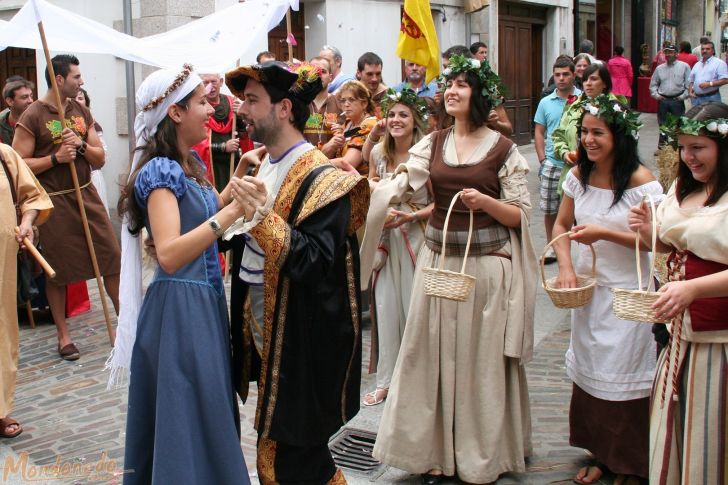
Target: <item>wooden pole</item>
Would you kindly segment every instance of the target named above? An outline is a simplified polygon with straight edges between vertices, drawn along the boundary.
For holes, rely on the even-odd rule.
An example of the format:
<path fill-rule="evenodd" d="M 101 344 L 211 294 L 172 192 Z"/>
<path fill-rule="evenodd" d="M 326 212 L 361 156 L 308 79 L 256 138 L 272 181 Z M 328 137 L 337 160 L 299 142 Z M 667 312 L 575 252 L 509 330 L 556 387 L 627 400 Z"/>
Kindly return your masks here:
<path fill-rule="evenodd" d="M 225 254 L 225 265 L 224 272 L 226 281 L 229 281 L 232 268 L 232 250 L 228 250 Z M 229 168 L 229 179 L 230 181 L 233 177 L 235 169 L 235 159 L 236 151 L 230 153 Z M 233 139 L 236 137 L 237 125 L 237 114 L 234 110 L 233 113 L 231 139 Z M 240 59 L 236 63 L 236 67 L 240 67 Z M 231 111 L 233 108 L 231 105 Z"/>
<path fill-rule="evenodd" d="M 44 257 L 40 253 L 34 245 L 30 241 L 26 236 L 23 240 L 23 243 L 30 254 L 35 258 L 47 275 L 51 279 L 55 278 L 56 273 Z M 19 227 L 15 227 L 15 233 L 17 234 L 21 233 Z"/>
<path fill-rule="evenodd" d="M 100 273 L 86 213 L 77 173 L 74 161 L 68 164 L 71 174 L 74 186 L 74 190 L 79 209 L 88 248 L 99 291 L 107 328 L 110 343 L 113 348 L 114 344 L 114 335 L 109 313 L 105 289 Z M 38 28 L 43 47 L 52 88 L 56 103 L 62 128 L 65 126 L 65 111 L 60 96 L 51 59 L 42 21 L 38 21 Z"/>
<path fill-rule="evenodd" d="M 290 6 L 286 13 L 287 40 L 288 50 L 288 61 L 292 63 L 293 57 L 293 46 L 291 42 L 292 29 L 291 10 Z"/>

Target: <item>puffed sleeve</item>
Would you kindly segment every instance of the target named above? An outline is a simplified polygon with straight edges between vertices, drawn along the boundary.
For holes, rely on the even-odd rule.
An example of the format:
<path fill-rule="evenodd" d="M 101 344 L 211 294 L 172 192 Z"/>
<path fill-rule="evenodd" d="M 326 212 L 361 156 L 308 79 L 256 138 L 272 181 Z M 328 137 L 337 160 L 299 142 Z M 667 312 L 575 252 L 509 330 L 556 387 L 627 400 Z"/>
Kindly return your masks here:
<path fill-rule="evenodd" d="M 39 212 L 35 220 L 34 225 L 41 225 L 48 217 L 53 209 L 53 205 L 50 198 L 23 159 L 9 146 L 0 143 L 0 154 L 5 160 L 12 179 L 8 181 L 15 186 L 21 213 L 31 210 L 36 210 Z"/>
<path fill-rule="evenodd" d="M 181 166 L 175 161 L 165 157 L 157 157 L 146 163 L 139 172 L 136 179 L 134 187 L 136 199 L 139 204 L 142 208 L 146 208 L 148 198 L 153 190 L 161 188 L 166 188 L 172 191 L 177 199 L 180 199 L 185 193 L 187 189 L 187 183 L 184 172 Z"/>
<path fill-rule="evenodd" d="M 528 164 L 518 150 L 514 145 L 510 151 L 505 162 L 499 171 L 498 175 L 501 187 L 501 201 L 519 206 L 525 211 L 530 212 L 531 206 L 530 196 L 528 190 L 528 184 L 526 176 L 529 170 Z"/>
<path fill-rule="evenodd" d="M 570 169 L 564 181 L 563 186 L 563 193 L 573 199 L 576 199 L 583 192 L 583 188 L 580 182 L 574 174 L 573 170 Z"/>

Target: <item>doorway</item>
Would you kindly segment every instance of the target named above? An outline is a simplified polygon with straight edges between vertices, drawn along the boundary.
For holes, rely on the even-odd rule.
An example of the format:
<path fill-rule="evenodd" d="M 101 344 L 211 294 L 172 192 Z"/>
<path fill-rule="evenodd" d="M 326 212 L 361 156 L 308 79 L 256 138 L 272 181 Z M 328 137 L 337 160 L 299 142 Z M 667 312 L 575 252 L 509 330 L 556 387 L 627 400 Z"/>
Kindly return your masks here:
<path fill-rule="evenodd" d="M 546 9 L 526 4 L 502 2 L 499 7 L 499 74 L 506 88 L 506 93 L 504 106 L 513 127 L 513 141 L 519 145 L 532 143 L 533 117 L 542 90 L 543 52 L 543 30 L 546 23 Z"/>
<path fill-rule="evenodd" d="M 301 61 L 306 60 L 305 51 L 305 28 L 304 11 L 305 5 L 301 3 L 298 11 L 291 11 L 291 31 L 297 43 L 292 49 L 293 57 Z M 268 33 L 268 50 L 274 54 L 277 60 L 282 61 L 289 61 L 288 52 L 286 18 L 284 17 L 280 23 Z"/>
<path fill-rule="evenodd" d="M 21 48 L 10 47 L 0 52 L 0 85 L 4 85 L 7 78 L 14 75 L 18 75 L 29 81 L 36 83 L 37 79 L 35 50 Z M 37 86 L 33 93 L 36 100 L 37 98 Z M 5 103 L 0 103 L 1 106 Z"/>

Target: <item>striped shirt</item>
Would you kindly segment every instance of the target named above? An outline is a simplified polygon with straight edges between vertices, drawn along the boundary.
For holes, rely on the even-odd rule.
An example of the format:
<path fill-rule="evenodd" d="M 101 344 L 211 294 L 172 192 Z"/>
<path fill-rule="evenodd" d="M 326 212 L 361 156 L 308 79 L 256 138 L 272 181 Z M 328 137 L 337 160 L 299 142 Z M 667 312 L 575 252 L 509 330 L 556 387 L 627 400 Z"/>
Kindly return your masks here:
<path fill-rule="evenodd" d="M 650 84 L 650 93 L 653 98 L 660 96 L 682 100 L 686 99 L 688 95 L 688 88 L 691 70 L 688 64 L 681 61 L 676 60 L 673 64 L 665 63 L 658 66 L 653 74 Z"/>

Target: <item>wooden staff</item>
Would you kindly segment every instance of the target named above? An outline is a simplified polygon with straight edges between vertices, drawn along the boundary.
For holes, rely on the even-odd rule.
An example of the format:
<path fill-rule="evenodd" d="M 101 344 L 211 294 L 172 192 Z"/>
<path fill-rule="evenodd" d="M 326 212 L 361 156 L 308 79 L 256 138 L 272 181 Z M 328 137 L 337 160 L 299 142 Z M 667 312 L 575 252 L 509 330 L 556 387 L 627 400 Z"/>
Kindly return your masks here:
<path fill-rule="evenodd" d="M 23 243 L 30 254 L 35 258 L 47 275 L 51 279 L 55 278 L 56 273 L 43 256 L 39 252 L 36 248 L 27 237 L 23 238 Z M 16 235 L 20 233 L 20 229 L 16 225 L 15 230 Z"/>
<path fill-rule="evenodd" d="M 291 63 L 293 59 L 293 46 L 291 42 L 292 29 L 291 10 L 290 6 L 286 13 L 287 40 L 288 48 L 288 59 Z"/>
<path fill-rule="evenodd" d="M 75 161 L 68 164 L 71 173 L 76 199 L 78 204 L 90 257 L 99 291 L 107 328 L 110 343 L 113 348 L 114 345 L 114 336 L 107 303 L 105 288 L 101 277 L 91 234 L 88 222 L 75 164 Z M 65 111 L 60 96 L 57 84 L 43 25 L 42 20 L 38 20 L 38 28 L 43 47 L 52 88 L 56 103 L 62 128 L 65 127 Z"/>
<path fill-rule="evenodd" d="M 224 272 L 226 281 L 229 281 L 232 267 L 232 250 L 228 250 L 225 254 L 225 265 Z M 236 152 L 234 151 L 230 153 L 229 168 L 229 179 L 230 181 L 233 177 L 235 169 L 235 156 Z M 233 112 L 231 138 L 232 139 L 236 138 L 237 124 L 237 113 L 234 111 L 232 105 L 231 107 L 230 107 Z M 236 63 L 236 67 L 240 67 L 240 59 Z"/>

